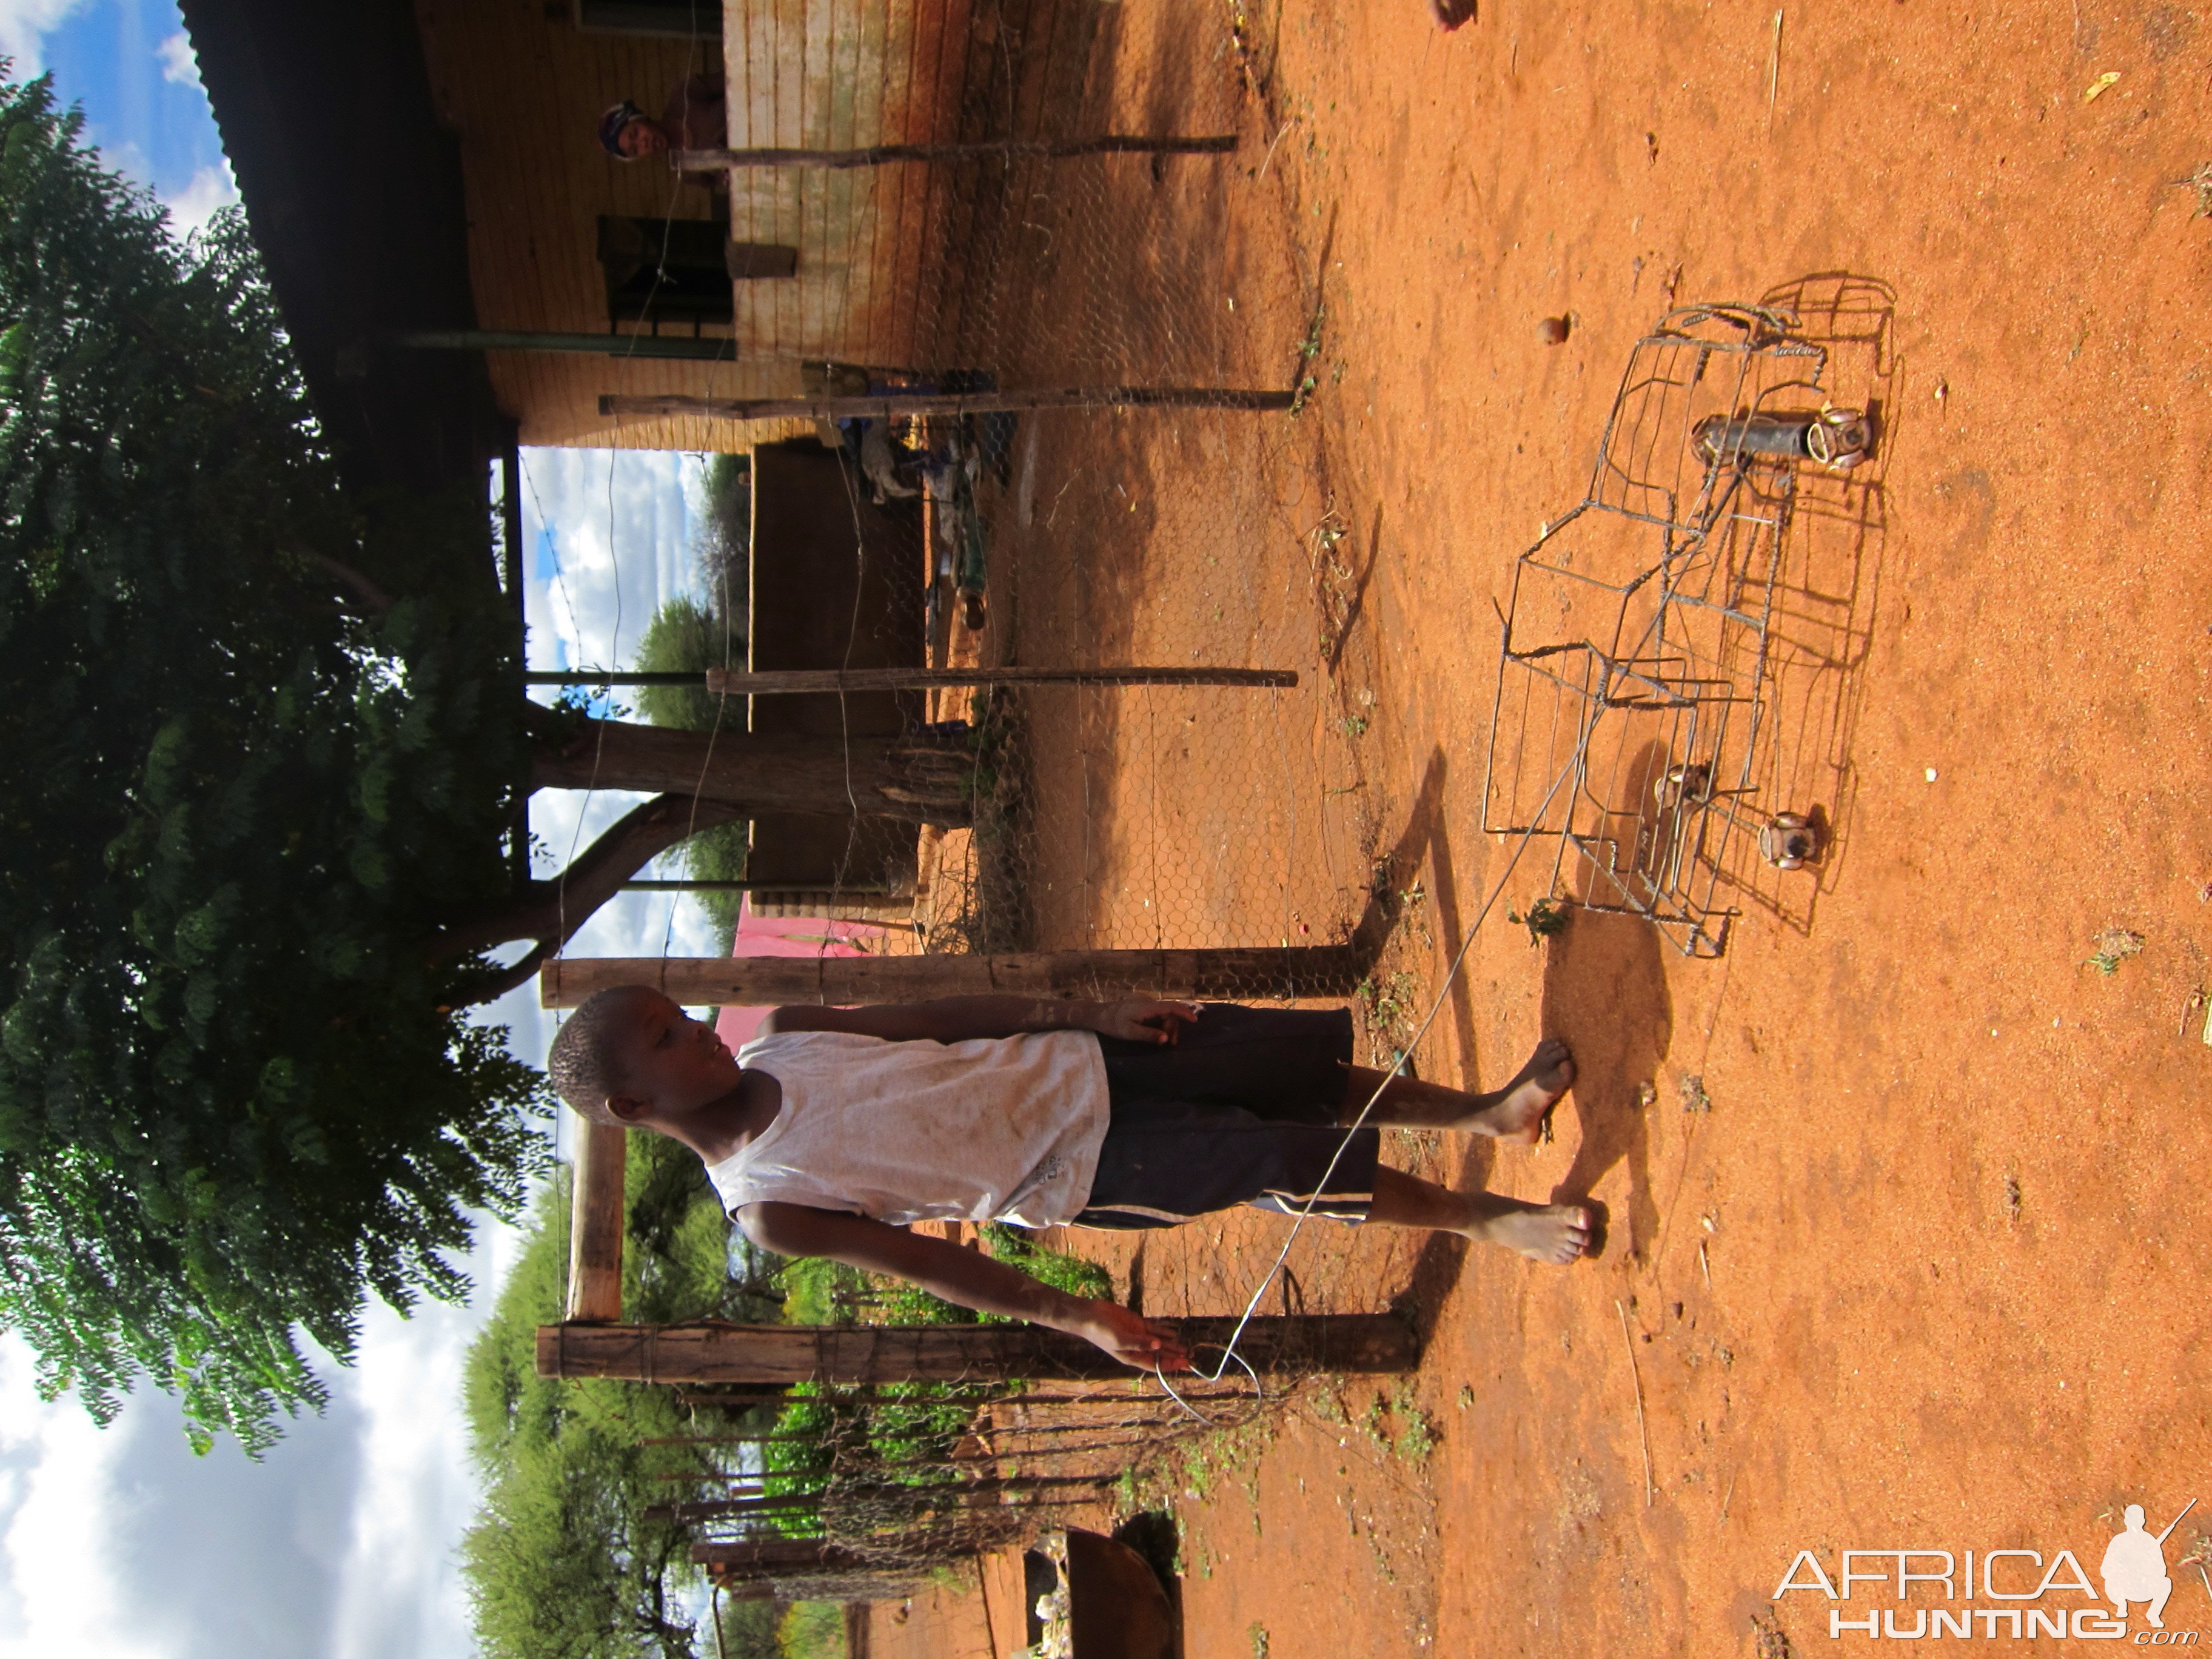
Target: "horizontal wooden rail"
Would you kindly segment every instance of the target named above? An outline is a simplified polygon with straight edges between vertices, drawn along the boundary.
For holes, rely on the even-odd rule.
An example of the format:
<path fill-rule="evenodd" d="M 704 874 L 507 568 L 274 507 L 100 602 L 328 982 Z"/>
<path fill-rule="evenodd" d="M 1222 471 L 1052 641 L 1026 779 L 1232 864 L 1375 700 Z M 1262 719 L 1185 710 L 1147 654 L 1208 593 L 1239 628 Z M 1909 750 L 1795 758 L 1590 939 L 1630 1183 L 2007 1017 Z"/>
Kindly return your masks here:
<path fill-rule="evenodd" d="M 1012 1377 L 1128 1377 L 1130 1370 L 1085 1340 L 1036 1326 L 747 1326 L 727 1324 L 628 1326 L 561 1324 L 538 1328 L 537 1370 L 542 1376 L 608 1377 L 660 1383 L 843 1382 L 988 1382 Z M 1409 1326 L 1388 1313 L 1254 1317 L 1245 1328 L 1237 1346 L 1238 1356 L 1260 1373 L 1313 1370 L 1365 1374 L 1401 1374 L 1419 1366 L 1419 1345 Z M 1203 1361 L 1218 1354 L 1237 1323 L 1232 1317 L 1202 1317 L 1172 1321 L 1180 1337 Z"/>
<path fill-rule="evenodd" d="M 574 1008 L 603 988 L 648 985 L 684 1006 L 766 1006 L 804 1003 L 833 1006 L 925 1000 L 951 995 L 993 994 L 1107 1000 L 1135 994 L 1199 999 L 1333 997 L 1350 995 L 1366 973 L 1366 957 L 1350 945 L 1075 951 L 1019 954 L 761 957 L 561 957 L 547 963 L 540 971 L 541 1006 Z"/>
<path fill-rule="evenodd" d="M 1262 410 L 1291 409 L 1296 398 L 1294 392 L 1238 388 L 1159 386 L 1087 386 L 1039 390 L 939 393 L 899 392 L 858 396 L 739 398 L 717 398 L 677 395 L 603 394 L 599 400 L 599 414 L 611 417 L 675 417 L 738 420 L 878 418 L 1030 411 L 1073 408 L 1187 407 Z"/>

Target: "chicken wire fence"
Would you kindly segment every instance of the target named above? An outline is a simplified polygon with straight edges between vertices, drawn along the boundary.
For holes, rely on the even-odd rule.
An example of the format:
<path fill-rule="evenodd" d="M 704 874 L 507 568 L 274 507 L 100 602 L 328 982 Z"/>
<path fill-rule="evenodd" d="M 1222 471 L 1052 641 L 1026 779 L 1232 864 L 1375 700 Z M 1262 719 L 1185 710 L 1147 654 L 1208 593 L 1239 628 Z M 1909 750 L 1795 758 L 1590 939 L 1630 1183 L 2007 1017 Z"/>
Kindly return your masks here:
<path fill-rule="evenodd" d="M 647 1516 L 688 1526 L 695 1540 L 694 1557 L 722 1583 L 769 1586 L 782 1599 L 864 1599 L 900 1594 L 935 1566 L 1011 1544 L 1066 1520 L 1069 1510 L 1126 1500 L 1137 1491 L 1134 1471 L 1172 1459 L 1197 1437 L 1243 1425 L 1262 1408 L 1249 1390 L 1189 1385 L 1185 1405 L 1131 1384 L 1041 1382 L 809 1386 L 782 1399 L 771 1428 L 704 1432 L 687 1441 L 701 1467 L 668 1480 L 672 1500 Z M 685 1395 L 702 1425 L 760 1409 L 744 1395 L 703 1389 Z"/>
<path fill-rule="evenodd" d="M 755 445 L 750 667 L 1279 668 L 1297 677 L 1285 686 L 1064 684 L 751 700 L 750 728 L 808 729 L 847 744 L 921 740 L 961 755 L 966 800 L 928 823 L 817 817 L 757 823 L 750 878 L 777 890 L 755 913 L 823 921 L 823 947 L 898 954 L 1268 947 L 1279 959 L 1214 990 L 1245 1000 L 1349 993 L 1341 963 L 1297 954 L 1347 940 L 1366 896 L 1358 744 L 1366 714 L 1340 705 L 1314 600 L 1316 567 L 1335 544 L 1300 410 L 1310 392 L 1319 324 L 1255 321 L 1260 289 L 1283 287 L 1291 238 L 1265 176 L 1270 146 L 1233 10 L 1171 15 L 1076 0 L 1006 1 L 938 35 L 924 6 L 904 37 L 855 27 L 813 45 L 730 20 L 731 144 L 783 153 L 727 167 L 736 337 L 764 395 L 701 404 Z M 796 247 L 795 275 L 757 278 L 757 248 Z"/>
<path fill-rule="evenodd" d="M 773 17 L 729 18 L 724 41 L 732 152 L 696 152 L 684 164 L 726 184 L 737 362 L 814 397 L 1060 392 L 1107 387 L 1279 392 L 1281 364 L 1257 380 L 1227 327 L 1220 229 L 1235 214 L 1234 193 L 1253 184 L 1264 148 L 1231 13 L 1160 13 L 1078 0 L 1004 0 L 969 9 L 924 3 L 884 24 L 860 0 L 810 0 L 803 33 Z"/>

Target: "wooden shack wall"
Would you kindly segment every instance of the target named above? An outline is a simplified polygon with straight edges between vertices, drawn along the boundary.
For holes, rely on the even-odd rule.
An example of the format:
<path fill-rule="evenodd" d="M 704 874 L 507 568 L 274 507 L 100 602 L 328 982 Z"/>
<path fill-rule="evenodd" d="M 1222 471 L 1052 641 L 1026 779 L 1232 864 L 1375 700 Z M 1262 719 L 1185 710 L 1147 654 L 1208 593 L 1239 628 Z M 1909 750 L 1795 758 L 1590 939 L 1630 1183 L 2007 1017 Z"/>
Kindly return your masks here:
<path fill-rule="evenodd" d="M 848 149 L 889 143 L 946 143 L 1071 136 L 1103 130 L 1095 49 L 1121 8 L 1101 0 L 728 0 L 723 26 L 732 147 Z M 734 236 L 800 248 L 799 276 L 789 283 L 738 285 L 736 331 L 747 349 L 893 368 L 1014 369 L 994 292 L 1014 271 L 1006 215 L 1018 224 L 1034 191 L 1053 186 L 1052 162 L 900 164 L 847 171 L 760 167 L 733 169 L 729 185 Z"/>
<path fill-rule="evenodd" d="M 846 149 L 879 144 L 939 143 L 957 134 L 961 101 L 970 81 L 971 0 L 730 0 L 724 18 L 732 146 Z M 733 237 L 799 247 L 799 274 L 790 283 L 737 285 L 737 333 L 748 348 L 894 366 L 909 365 L 914 353 L 911 308 L 899 300 L 940 253 L 927 232 L 940 216 L 945 180 L 937 168 L 906 165 L 842 172 L 774 168 L 737 169 L 730 185 Z"/>
<path fill-rule="evenodd" d="M 604 334 L 609 323 L 596 235 L 600 215 L 699 219 L 713 216 L 709 192 L 655 160 L 619 162 L 599 148 L 594 130 L 601 111 L 625 96 L 654 114 L 684 74 L 715 69 L 718 43 L 580 30 L 540 0 L 416 0 L 416 14 L 439 116 L 459 136 L 468 209 L 471 271 L 480 328 Z M 795 368 L 497 351 L 488 355 L 494 390 L 502 409 L 519 421 L 523 444 L 702 450 L 747 448 L 752 436 L 732 423 L 686 419 L 612 421 L 597 412 L 602 392 L 668 393 L 710 397 L 789 395 L 799 389 Z"/>
<path fill-rule="evenodd" d="M 735 283 L 732 330 L 740 361 L 726 365 L 520 353 L 489 354 L 493 387 L 526 443 L 693 449 L 744 448 L 805 426 L 600 416 L 597 399 L 605 392 L 736 397 L 799 394 L 801 357 L 902 368 L 975 368 L 1020 379 L 1043 368 L 1006 325 L 1040 273 L 1012 268 L 1036 251 L 1007 233 L 1036 191 L 1054 185 L 1055 163 L 1024 161 L 1012 167 L 906 164 L 848 171 L 751 168 L 732 173 L 727 208 L 735 240 L 798 248 L 796 276 Z M 623 163 L 604 154 L 594 137 L 599 111 L 624 96 L 653 112 L 685 72 L 711 67 L 718 43 L 581 31 L 545 0 L 415 0 L 434 100 L 461 146 L 479 327 L 600 334 L 609 327 L 595 237 L 599 216 L 711 217 L 711 197 L 657 161 Z M 1094 0 L 726 0 L 721 41 L 733 146 L 847 149 L 889 143 L 943 143 L 1105 130 L 1095 47 L 1115 33 L 1121 7 Z"/>

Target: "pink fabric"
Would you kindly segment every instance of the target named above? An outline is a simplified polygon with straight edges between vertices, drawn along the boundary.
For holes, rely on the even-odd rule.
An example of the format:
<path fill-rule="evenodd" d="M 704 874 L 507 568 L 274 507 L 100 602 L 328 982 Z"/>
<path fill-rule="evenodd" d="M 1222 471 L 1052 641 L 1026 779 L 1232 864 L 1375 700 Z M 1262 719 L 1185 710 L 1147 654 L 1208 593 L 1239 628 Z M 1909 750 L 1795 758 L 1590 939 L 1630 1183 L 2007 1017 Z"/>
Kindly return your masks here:
<path fill-rule="evenodd" d="M 859 956 L 866 952 L 846 941 L 881 935 L 886 931 L 879 925 L 808 917 L 763 918 L 753 915 L 749 894 L 743 900 L 732 950 L 732 957 Z M 750 1040 L 769 1011 L 766 1007 L 723 1007 L 716 1023 L 717 1034 L 733 1051 Z"/>

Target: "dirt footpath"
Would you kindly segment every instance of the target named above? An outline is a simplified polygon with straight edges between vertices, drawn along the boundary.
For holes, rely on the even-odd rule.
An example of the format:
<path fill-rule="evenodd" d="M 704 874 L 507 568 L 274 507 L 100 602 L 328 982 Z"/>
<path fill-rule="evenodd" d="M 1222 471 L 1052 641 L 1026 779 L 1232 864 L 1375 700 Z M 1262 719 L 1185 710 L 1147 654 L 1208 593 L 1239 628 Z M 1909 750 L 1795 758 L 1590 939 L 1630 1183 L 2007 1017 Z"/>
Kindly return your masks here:
<path fill-rule="evenodd" d="M 1790 613 L 1812 666 L 1783 701 L 1770 784 L 1836 828 L 1820 872 L 1751 878 L 1725 957 L 1686 962 L 1639 925 L 1583 915 L 1540 954 L 1517 927 L 1487 927 L 1418 1064 L 1432 1079 L 1495 1081 L 1546 1031 L 1574 1043 L 1583 1073 L 1552 1145 L 1485 1162 L 1404 1136 L 1392 1154 L 1527 1197 L 1587 1194 L 1606 1211 L 1603 1254 L 1571 1271 L 1342 1234 L 1299 1245 L 1309 1303 L 1412 1305 L 1430 1326 L 1427 1362 L 1402 1410 L 1364 1420 L 1372 1393 L 1301 1401 L 1272 1447 L 1182 1501 L 1189 1656 L 1822 1653 L 1830 1614 L 1965 1607 L 1937 1584 L 1768 1598 L 1803 1549 L 1833 1578 L 1843 1551 L 2034 1551 L 2003 1569 L 2014 1594 L 2058 1569 L 2039 1609 L 2087 1607 L 2058 1551 L 2094 1575 L 2125 1504 L 2145 1504 L 2154 1532 L 2212 1484 L 2209 1399 L 2212 1061 L 2199 994 L 2212 983 L 2207 689 L 2212 628 L 2205 486 L 2212 428 L 2204 342 L 2212 230 L 2185 179 L 2212 158 L 2212 20 L 2176 5 L 1683 5 L 1484 0 L 1475 21 L 1443 33 L 1423 0 L 1320 5 L 1244 14 L 1267 167 L 1227 234 L 1255 354 L 1288 353 L 1326 302 L 1301 466 L 1325 483 L 1250 556 L 1349 630 L 1330 662 L 1395 886 L 1420 889 L 1390 959 L 1426 1006 L 1451 945 L 1504 866 L 1479 801 L 1501 603 L 1516 554 L 1580 495 L 1629 349 L 1671 302 L 1854 294 L 1880 327 L 1838 356 L 1837 400 L 1879 404 L 1883 441 L 1850 507 L 1807 526 Z M 1150 1243 L 1140 1272 L 1152 1310 L 1233 1308 L 1280 1234 L 1243 1221 Z M 2167 1541 L 2172 1629 L 2212 1629 L 2212 1598 L 2182 1559 L 2212 1522 L 2203 1504 Z M 1329 562 L 1305 533 L 1325 507 L 1348 532 Z M 2087 967 L 2106 929 L 2141 935 L 2141 951 Z M 2002 1618 L 1973 1638 L 2056 1653 L 2048 1635 L 2014 1640 Z M 1438 1437 L 1407 1431 L 1417 1402 Z"/>

